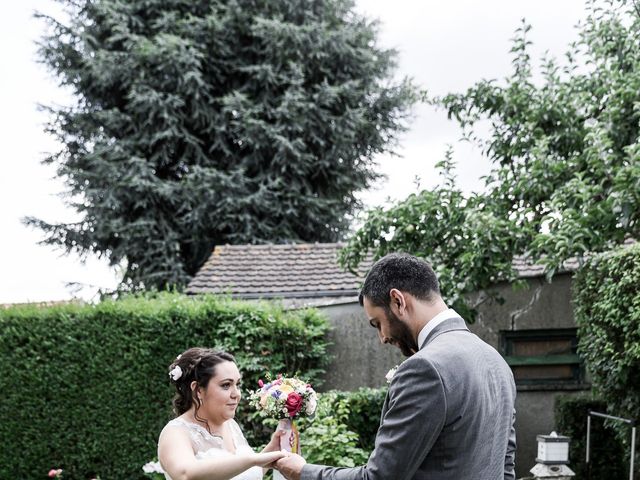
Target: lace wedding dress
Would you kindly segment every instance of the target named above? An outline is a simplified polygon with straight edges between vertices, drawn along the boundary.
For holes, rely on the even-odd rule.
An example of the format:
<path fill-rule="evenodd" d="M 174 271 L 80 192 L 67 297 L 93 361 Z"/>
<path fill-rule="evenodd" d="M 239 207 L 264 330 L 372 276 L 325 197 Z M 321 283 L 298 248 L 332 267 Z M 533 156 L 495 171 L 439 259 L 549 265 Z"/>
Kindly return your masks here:
<path fill-rule="evenodd" d="M 179 417 L 170 421 L 167 426 L 175 426 L 187 430 L 197 459 L 209 459 L 235 455 L 223 447 L 222 437 L 210 434 L 204 427 L 184 420 Z M 232 435 L 232 439 L 236 450 L 236 454 L 244 454 L 253 453 L 252 448 L 248 444 L 240 428 L 234 419 L 228 420 Z M 261 480 L 263 477 L 261 467 L 253 467 L 234 477 L 229 480 Z M 170 476 L 165 471 L 165 476 L 167 480 L 171 480 Z"/>

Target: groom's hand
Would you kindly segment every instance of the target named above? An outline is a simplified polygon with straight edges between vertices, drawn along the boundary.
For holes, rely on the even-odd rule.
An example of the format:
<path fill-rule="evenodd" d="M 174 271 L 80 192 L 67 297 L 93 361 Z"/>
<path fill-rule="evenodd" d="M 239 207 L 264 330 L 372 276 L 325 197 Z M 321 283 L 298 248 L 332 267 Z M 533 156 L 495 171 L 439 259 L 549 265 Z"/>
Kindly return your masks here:
<path fill-rule="evenodd" d="M 302 457 L 296 454 L 290 454 L 282 458 L 277 461 L 275 468 L 279 471 L 289 480 L 300 480 L 301 474 L 302 469 L 306 462 Z"/>

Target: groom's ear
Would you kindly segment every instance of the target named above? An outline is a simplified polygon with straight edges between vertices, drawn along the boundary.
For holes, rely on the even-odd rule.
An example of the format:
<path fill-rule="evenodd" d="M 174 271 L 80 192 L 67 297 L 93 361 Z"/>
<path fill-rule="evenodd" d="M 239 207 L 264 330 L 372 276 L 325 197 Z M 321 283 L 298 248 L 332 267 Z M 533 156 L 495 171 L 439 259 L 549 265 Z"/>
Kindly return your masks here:
<path fill-rule="evenodd" d="M 394 288 L 390 290 L 390 307 L 396 316 L 401 316 L 405 313 L 407 306 L 407 300 L 404 294 L 399 289 Z"/>

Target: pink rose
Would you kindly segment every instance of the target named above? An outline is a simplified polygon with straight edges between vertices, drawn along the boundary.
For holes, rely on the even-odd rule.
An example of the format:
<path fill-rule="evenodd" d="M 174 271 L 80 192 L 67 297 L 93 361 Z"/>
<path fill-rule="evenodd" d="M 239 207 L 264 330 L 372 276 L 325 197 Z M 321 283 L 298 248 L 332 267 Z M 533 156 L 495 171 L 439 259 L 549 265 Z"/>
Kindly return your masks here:
<path fill-rule="evenodd" d="M 60 477 L 62 473 L 63 470 L 61 469 L 52 469 L 48 472 L 48 476 L 52 478 Z"/>
<path fill-rule="evenodd" d="M 286 407 L 288 411 L 290 417 L 294 417 L 300 410 L 302 406 L 303 401 L 303 397 L 299 394 L 295 392 L 291 392 L 288 396 L 286 402 Z"/>

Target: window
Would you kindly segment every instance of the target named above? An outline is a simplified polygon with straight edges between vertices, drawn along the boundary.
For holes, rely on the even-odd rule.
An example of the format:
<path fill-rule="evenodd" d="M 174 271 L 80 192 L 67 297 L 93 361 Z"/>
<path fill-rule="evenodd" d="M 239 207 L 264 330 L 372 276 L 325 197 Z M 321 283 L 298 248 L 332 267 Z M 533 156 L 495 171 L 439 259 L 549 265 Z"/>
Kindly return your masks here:
<path fill-rule="evenodd" d="M 552 388 L 584 388 L 583 371 L 580 358 L 577 354 L 577 343 L 576 328 L 572 329 L 557 329 L 535 330 L 505 331 L 501 332 L 501 348 L 505 359 L 512 369 L 516 383 L 519 387 L 522 386 Z"/>

